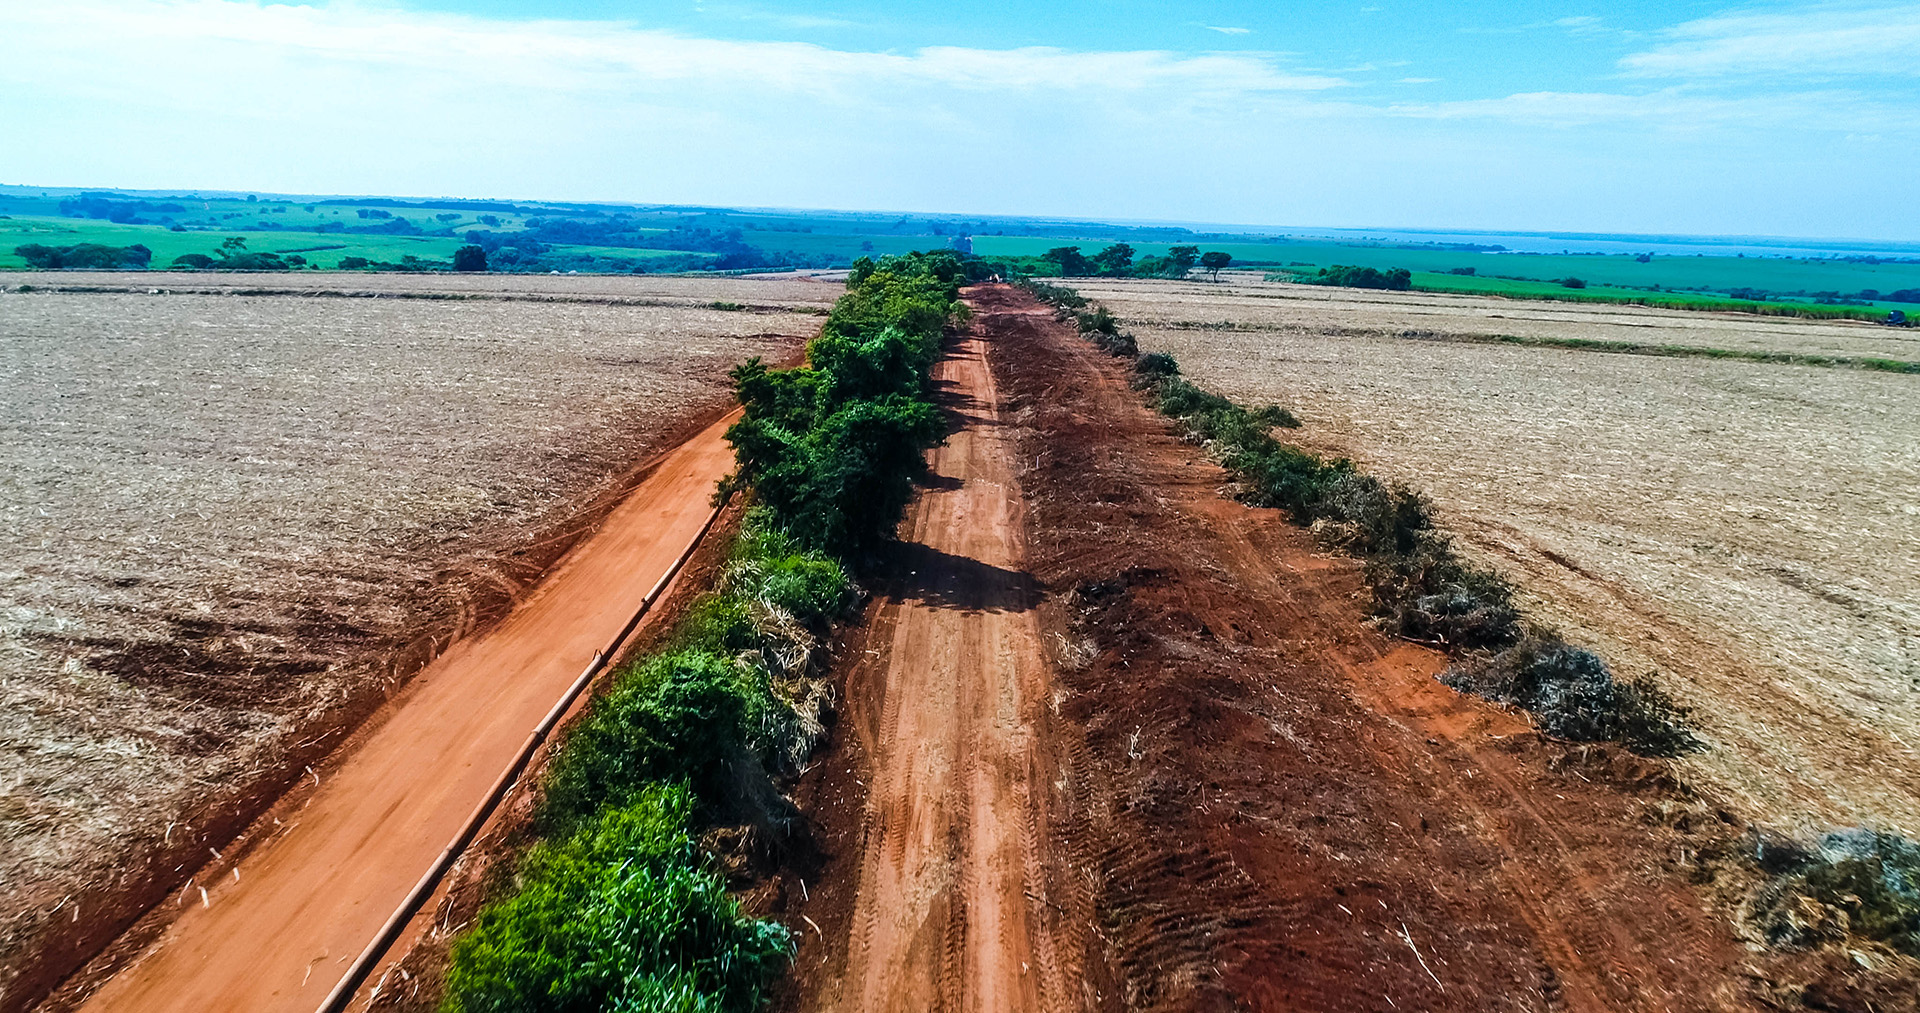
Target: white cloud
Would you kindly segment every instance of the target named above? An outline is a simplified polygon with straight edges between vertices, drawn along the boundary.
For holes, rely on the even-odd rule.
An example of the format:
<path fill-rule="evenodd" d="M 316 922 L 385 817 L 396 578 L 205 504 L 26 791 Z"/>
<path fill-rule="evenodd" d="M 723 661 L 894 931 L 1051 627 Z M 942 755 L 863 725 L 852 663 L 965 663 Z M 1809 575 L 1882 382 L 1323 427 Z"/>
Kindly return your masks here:
<path fill-rule="evenodd" d="M 1429 77 L 1407 77 L 1399 79 L 1396 83 L 1407 84 L 1426 84 L 1439 82 L 1442 79 Z"/>
<path fill-rule="evenodd" d="M 545 90 L 644 89 L 665 83 L 706 83 L 730 87 L 762 87 L 803 94 L 859 87 L 937 86 L 994 91 L 1099 89 L 1129 91 L 1180 88 L 1241 92 L 1318 91 L 1344 84 L 1335 77 L 1292 73 L 1255 54 L 1189 56 L 1159 51 L 1076 52 L 1042 47 L 1005 50 L 931 47 L 904 54 L 837 50 L 806 43 L 700 39 L 623 23 L 567 21 L 502 22 L 455 15 L 413 13 L 349 4 L 330 6 L 259 5 L 233 0 L 77 0 L 59 4 L 16 4 L 0 43 L 0 56 L 32 62 L 37 51 L 94 48 L 106 65 L 116 49 L 142 55 L 193 53 L 197 58 L 278 59 L 311 69 L 326 65 L 485 76 Z"/>
<path fill-rule="evenodd" d="M 1791 11 L 1731 13 L 1684 23 L 1666 32 L 1670 41 L 1645 52 L 1632 54 L 1620 60 L 1621 69 L 1630 76 L 1657 78 L 1701 78 L 1740 75 L 1831 76 L 1872 75 L 1920 76 L 1920 4 L 1905 3 L 1892 5 L 1822 4 Z"/>
<path fill-rule="evenodd" d="M 1242 27 L 1218 26 L 1206 25 L 1205 28 L 1212 31 L 1224 34 L 1235 35 L 1241 35 L 1250 34 L 1252 30 L 1248 28 Z"/>
<path fill-rule="evenodd" d="M 1633 230 L 1914 232 L 1920 220 L 1902 201 L 1920 104 L 1858 88 L 1757 97 L 1740 81 L 1718 98 L 1693 81 L 1638 95 L 1572 90 L 1469 100 L 1367 104 L 1352 82 L 1420 72 L 1382 59 L 1345 71 L 1326 54 L 935 48 L 871 53 L 802 43 L 702 39 L 630 22 L 510 21 L 392 9 L 375 0 L 272 4 L 226 0 L 0 0 L 0 179 L 62 185 L 185 187 L 1107 215 L 1225 221 L 1509 222 Z M 1448 85 L 1398 93 L 1446 98 L 1472 94 L 1453 76 Z M 1783 126 L 1818 142 L 1780 146 Z"/>

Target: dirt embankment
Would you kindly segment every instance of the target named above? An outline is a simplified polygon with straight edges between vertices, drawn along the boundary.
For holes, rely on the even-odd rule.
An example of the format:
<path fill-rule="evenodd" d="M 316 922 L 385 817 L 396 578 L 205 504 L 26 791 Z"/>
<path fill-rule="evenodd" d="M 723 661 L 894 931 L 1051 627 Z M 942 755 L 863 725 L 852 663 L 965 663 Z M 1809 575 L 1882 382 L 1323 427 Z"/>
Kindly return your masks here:
<path fill-rule="evenodd" d="M 1122 370 L 1012 289 L 974 289 L 974 346 L 984 348 L 992 380 L 946 391 L 964 426 L 935 457 L 935 480 L 911 513 L 899 564 L 862 662 L 849 674 L 847 724 L 799 794 L 818 813 L 828 861 L 797 913 L 811 919 L 789 1008 L 976 1008 L 988 990 L 973 952 L 1052 951 L 1052 966 L 1021 959 L 1029 1008 L 1184 1010 L 1717 1010 L 1754 1008 L 1797 993 L 1783 962 L 1744 947 L 1714 887 L 1715 859 L 1743 827 L 1675 782 L 1668 767 L 1607 747 L 1545 741 L 1520 716 L 1440 686 L 1441 654 L 1379 636 L 1365 624 L 1357 563 L 1318 554 L 1306 531 L 1220 497 L 1224 473 L 1142 406 Z M 1791 972 L 1838 1008 L 1869 1008 L 1838 966 L 1813 960 Z M 1018 848 L 981 847 L 980 826 L 1029 832 Z M 1026 904 L 996 908 L 989 884 L 1022 885 Z M 996 482 L 1019 498 L 1008 508 L 968 500 Z M 1045 671 L 1030 672 L 1030 636 L 1046 654 Z"/>

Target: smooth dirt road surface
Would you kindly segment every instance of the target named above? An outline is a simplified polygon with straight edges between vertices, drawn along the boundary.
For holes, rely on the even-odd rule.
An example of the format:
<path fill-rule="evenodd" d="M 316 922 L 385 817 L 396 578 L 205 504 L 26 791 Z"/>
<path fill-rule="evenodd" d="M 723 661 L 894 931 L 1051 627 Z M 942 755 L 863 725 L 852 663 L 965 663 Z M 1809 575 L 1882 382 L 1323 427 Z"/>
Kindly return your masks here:
<path fill-rule="evenodd" d="M 417 677 L 354 750 L 321 775 L 322 783 L 303 809 L 274 815 L 284 827 L 242 860 L 236 873 L 190 887 L 172 902 L 187 908 L 140 960 L 110 980 L 82 1007 L 91 1013 L 311 1012 L 464 822 L 542 716 L 619 629 L 708 518 L 713 485 L 732 466 L 722 420 L 667 455 L 649 477 L 499 626 L 481 637 L 456 644 Z"/>
<path fill-rule="evenodd" d="M 863 859 L 851 921 L 845 973 L 828 1008 L 839 1010 L 1038 1011 L 1059 1008 L 1078 984 L 1056 950 L 1041 850 L 1048 835 L 1046 785 L 1042 764 L 1048 680 L 1034 608 L 1038 597 L 1023 571 L 1023 501 L 1010 468 L 1011 446 L 981 342 L 971 336 L 953 348 L 934 374 L 954 426 L 947 443 L 932 453 L 930 486 L 908 510 L 895 574 L 868 641 L 870 663 L 861 666 L 851 712 L 875 759 L 875 779 L 865 808 Z"/>

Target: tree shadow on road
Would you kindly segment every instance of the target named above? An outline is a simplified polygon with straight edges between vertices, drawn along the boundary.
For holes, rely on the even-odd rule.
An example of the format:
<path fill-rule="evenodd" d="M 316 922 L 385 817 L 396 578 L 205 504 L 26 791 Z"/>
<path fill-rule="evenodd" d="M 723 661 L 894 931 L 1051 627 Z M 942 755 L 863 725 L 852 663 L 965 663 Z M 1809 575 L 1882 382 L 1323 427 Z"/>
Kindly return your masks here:
<path fill-rule="evenodd" d="M 890 595 L 897 600 L 965 611 L 992 612 L 1019 612 L 1033 609 L 1041 599 L 1042 587 L 1030 573 L 992 565 L 973 558 L 952 554 L 915 541 L 895 543 L 883 572 Z"/>

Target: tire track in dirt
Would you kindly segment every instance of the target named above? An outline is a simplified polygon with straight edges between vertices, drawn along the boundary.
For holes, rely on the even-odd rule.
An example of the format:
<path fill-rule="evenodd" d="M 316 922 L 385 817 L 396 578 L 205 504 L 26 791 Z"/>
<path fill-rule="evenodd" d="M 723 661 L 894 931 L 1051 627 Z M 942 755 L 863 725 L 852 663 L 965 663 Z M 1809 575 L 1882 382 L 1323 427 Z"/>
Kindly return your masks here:
<path fill-rule="evenodd" d="M 1048 676 L 1034 609 L 1038 592 L 1024 569 L 1024 505 L 1009 463 L 1012 448 L 981 339 L 974 333 L 958 341 L 935 370 L 935 382 L 953 425 L 950 437 L 930 457 L 931 480 L 908 510 L 895 563 L 869 642 L 871 659 L 849 676 L 851 722 L 866 725 L 873 780 L 868 792 L 846 970 L 828 1005 L 837 1010 L 1043 1011 L 1063 1008 L 1077 975 L 1054 938 L 1059 917 L 1046 880 L 1049 799 L 1047 726 Z"/>
<path fill-rule="evenodd" d="M 456 643 L 418 675 L 314 780 L 320 784 L 300 805 L 282 804 L 262 818 L 279 827 L 203 887 L 168 902 L 185 909 L 144 952 L 91 995 L 60 1000 L 92 1013 L 218 1011 L 310 1013 L 456 832 L 534 727 L 593 656 L 628 620 L 639 601 L 707 521 L 714 484 L 731 468 L 732 455 L 722 437 L 730 416 L 673 450 L 497 627 L 479 637 Z"/>

